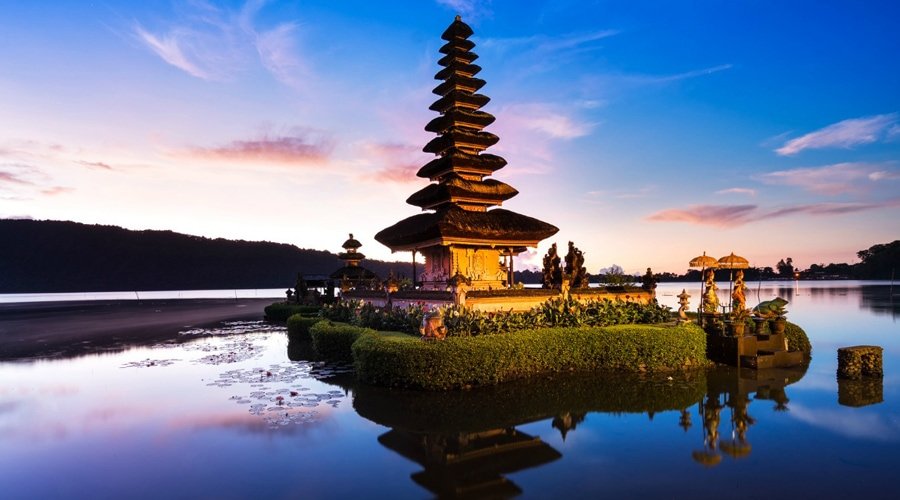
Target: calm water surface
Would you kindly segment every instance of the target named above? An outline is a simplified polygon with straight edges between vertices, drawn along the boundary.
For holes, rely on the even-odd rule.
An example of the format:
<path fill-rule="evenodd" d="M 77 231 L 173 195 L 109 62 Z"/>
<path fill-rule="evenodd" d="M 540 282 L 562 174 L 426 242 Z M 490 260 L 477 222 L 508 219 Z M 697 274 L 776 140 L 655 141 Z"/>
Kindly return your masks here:
<path fill-rule="evenodd" d="M 344 367 L 304 361 L 308 346 L 289 342 L 283 329 L 259 322 L 231 323 L 214 330 L 188 332 L 169 344 L 65 359 L 0 364 L 0 498 L 195 498 L 298 497 L 305 498 L 471 496 L 521 496 L 528 497 L 621 495 L 631 497 L 858 497 L 895 498 L 896 471 L 900 468 L 900 297 L 885 283 L 836 282 L 764 283 L 758 292 L 763 301 L 778 295 L 790 301 L 788 318 L 806 328 L 814 347 L 812 363 L 802 369 L 755 372 L 723 369 L 689 375 L 632 377 L 604 375 L 555 377 L 449 394 L 412 393 L 357 385 Z M 835 378 L 837 346 L 873 344 L 885 347 L 884 380 L 840 386 Z M 673 306 L 684 284 L 661 284 L 660 301 Z M 756 283 L 747 301 L 756 302 Z"/>

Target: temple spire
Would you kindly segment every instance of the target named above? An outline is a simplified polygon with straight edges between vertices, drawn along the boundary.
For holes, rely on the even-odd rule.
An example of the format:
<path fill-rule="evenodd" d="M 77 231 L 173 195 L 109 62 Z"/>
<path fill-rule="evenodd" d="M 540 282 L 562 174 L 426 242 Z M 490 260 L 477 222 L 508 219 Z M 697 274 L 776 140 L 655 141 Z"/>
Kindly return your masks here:
<path fill-rule="evenodd" d="M 379 232 L 374 238 L 395 251 L 409 251 L 422 254 L 426 261 L 420 284 L 427 290 L 446 290 L 452 276 L 461 275 L 470 280 L 472 289 L 494 289 L 507 286 L 508 269 L 500 265 L 501 256 L 508 259 L 559 231 L 555 226 L 530 217 L 496 207 L 519 194 L 512 186 L 488 177 L 508 164 L 502 157 L 484 152 L 500 140 L 497 136 L 484 130 L 495 121 L 495 117 L 481 110 L 491 99 L 478 92 L 487 82 L 476 77 L 482 68 L 473 62 L 479 58 L 473 51 L 475 45 L 469 38 L 474 32 L 457 16 L 440 37 L 447 42 L 438 49 L 443 56 L 437 61 L 441 68 L 433 77 L 440 82 L 432 91 L 439 97 L 429 108 L 439 114 L 425 126 L 425 130 L 437 134 L 423 149 L 436 157 L 418 170 L 417 176 L 431 180 L 431 184 L 411 195 L 406 202 L 421 208 L 424 213 L 409 217 Z"/>

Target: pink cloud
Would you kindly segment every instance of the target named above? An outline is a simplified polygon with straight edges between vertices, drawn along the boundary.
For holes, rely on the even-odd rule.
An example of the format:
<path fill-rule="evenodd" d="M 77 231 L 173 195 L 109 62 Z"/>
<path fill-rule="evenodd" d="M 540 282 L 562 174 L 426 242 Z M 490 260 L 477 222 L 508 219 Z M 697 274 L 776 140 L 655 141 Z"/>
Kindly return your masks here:
<path fill-rule="evenodd" d="M 884 202 L 874 203 L 823 203 L 789 206 L 775 209 L 761 210 L 757 205 L 721 205 L 717 206 L 705 205 L 690 206 L 684 209 L 667 209 L 648 216 L 646 220 L 661 222 L 683 222 L 696 225 L 707 225 L 715 227 L 738 227 L 749 223 L 799 214 L 822 216 L 840 215 L 885 208 L 892 208 L 900 206 L 900 199 L 893 199 Z"/>
<path fill-rule="evenodd" d="M 55 186 L 41 190 L 41 194 L 48 196 L 55 196 L 66 193 L 73 192 L 74 188 L 59 186 Z"/>
<path fill-rule="evenodd" d="M 794 186 L 800 187 L 808 191 L 829 195 L 857 192 L 864 190 L 870 182 L 896 179 L 899 175 L 891 169 L 888 164 L 878 164 L 856 163 L 841 163 L 819 167 L 800 168 L 773 172 L 759 176 L 760 180 L 766 184 Z"/>
<path fill-rule="evenodd" d="M 102 162 L 92 162 L 80 160 L 76 160 L 75 163 L 86 167 L 98 169 L 109 170 L 113 170 L 113 167 L 106 163 Z"/>
<path fill-rule="evenodd" d="M 417 183 L 422 181 L 416 174 L 421 167 L 430 160 L 429 156 L 421 152 L 421 147 L 408 144 L 394 143 L 365 143 L 361 146 L 362 156 L 381 166 L 375 171 L 365 175 L 366 179 L 378 181 L 387 181 L 399 183 Z"/>
<path fill-rule="evenodd" d="M 222 146 L 205 148 L 199 146 L 181 153 L 187 156 L 203 160 L 216 161 L 279 163 L 286 164 L 320 164 L 328 159 L 333 149 L 333 141 L 328 138 L 315 138 L 306 136 L 311 134 L 290 136 L 274 137 L 265 136 L 261 139 L 251 140 L 236 140 Z"/>
<path fill-rule="evenodd" d="M 775 150 L 780 156 L 791 156 L 797 154 L 806 149 L 817 149 L 833 147 L 850 148 L 854 146 L 872 143 L 891 135 L 898 119 L 898 113 L 891 113 L 866 117 L 844 120 L 786 142 L 783 146 Z"/>
<path fill-rule="evenodd" d="M 729 188 L 717 191 L 716 190 L 716 194 L 738 194 L 752 196 L 756 196 L 757 192 L 755 189 L 743 188 Z"/>
<path fill-rule="evenodd" d="M 20 185 L 28 185 L 26 186 L 34 185 L 34 182 L 28 180 L 21 177 L 22 175 L 11 172 L 4 171 L 0 171 L 0 182 L 3 182 Z"/>
<path fill-rule="evenodd" d="M 724 227 L 742 225 L 748 222 L 751 215 L 758 209 L 757 205 L 694 205 L 683 209 L 667 209 L 648 216 L 646 220 L 661 222 L 684 222 L 697 225 L 709 225 L 717 227 Z"/>

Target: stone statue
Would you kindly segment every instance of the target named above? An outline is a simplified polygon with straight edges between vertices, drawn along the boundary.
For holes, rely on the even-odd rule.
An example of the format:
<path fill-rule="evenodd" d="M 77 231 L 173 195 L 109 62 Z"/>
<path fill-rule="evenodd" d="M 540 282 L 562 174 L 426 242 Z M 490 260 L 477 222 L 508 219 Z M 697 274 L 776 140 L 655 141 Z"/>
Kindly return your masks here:
<path fill-rule="evenodd" d="M 718 288 L 714 280 L 714 270 L 710 268 L 707 272 L 705 284 L 706 289 L 702 303 L 703 311 L 707 313 L 718 313 L 719 301 L 716 291 Z"/>
<path fill-rule="evenodd" d="M 677 296 L 679 299 L 679 304 L 680 306 L 678 310 L 679 323 L 683 323 L 688 321 L 686 313 L 689 309 L 689 302 L 690 294 L 686 294 L 686 289 L 683 289 L 681 293 Z"/>
<path fill-rule="evenodd" d="M 286 298 L 286 302 L 290 303 L 292 300 L 294 293 L 293 289 L 289 288 L 285 290 Z"/>
<path fill-rule="evenodd" d="M 646 272 L 642 279 L 642 287 L 644 290 L 654 294 L 657 287 L 657 280 L 652 271 L 651 268 L 648 267 Z"/>
<path fill-rule="evenodd" d="M 558 256 L 556 243 L 553 243 L 547 254 L 543 260 L 543 288 L 559 288 L 562 281 L 562 270 L 560 267 L 561 258 Z"/>
<path fill-rule="evenodd" d="M 748 289 L 744 283 L 744 274 L 742 270 L 738 270 L 735 275 L 734 288 L 732 294 L 732 311 L 743 311 L 746 307 L 745 293 Z"/>
<path fill-rule="evenodd" d="M 447 327 L 443 324 L 443 320 L 440 311 L 432 311 L 424 314 L 420 328 L 421 340 L 443 340 L 447 334 Z"/>
<path fill-rule="evenodd" d="M 583 253 L 576 247 L 572 241 L 569 241 L 567 254 L 565 258 L 565 275 L 568 277 L 570 288 L 585 288 L 589 286 L 586 269 L 584 266 L 584 260 Z"/>
<path fill-rule="evenodd" d="M 297 279 L 295 285 L 295 296 L 298 303 L 303 299 L 306 299 L 308 294 L 308 287 L 305 279 L 302 273 L 298 273 Z"/>

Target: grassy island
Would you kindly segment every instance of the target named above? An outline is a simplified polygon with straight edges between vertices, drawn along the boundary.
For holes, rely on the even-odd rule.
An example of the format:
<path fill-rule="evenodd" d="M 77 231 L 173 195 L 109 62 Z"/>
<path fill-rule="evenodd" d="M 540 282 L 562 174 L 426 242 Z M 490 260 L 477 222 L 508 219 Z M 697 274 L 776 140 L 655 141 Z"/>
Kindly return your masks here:
<path fill-rule="evenodd" d="M 309 328 L 314 349 L 323 358 L 353 361 L 360 380 L 377 385 L 443 390 L 493 384 L 532 376 L 571 371 L 669 371 L 706 366 L 705 333 L 695 325 L 620 325 L 604 327 L 557 327 L 522 330 L 506 334 L 469 337 L 451 337 L 443 341 L 425 342 L 414 336 L 398 332 L 382 332 L 343 323 L 321 321 Z"/>

